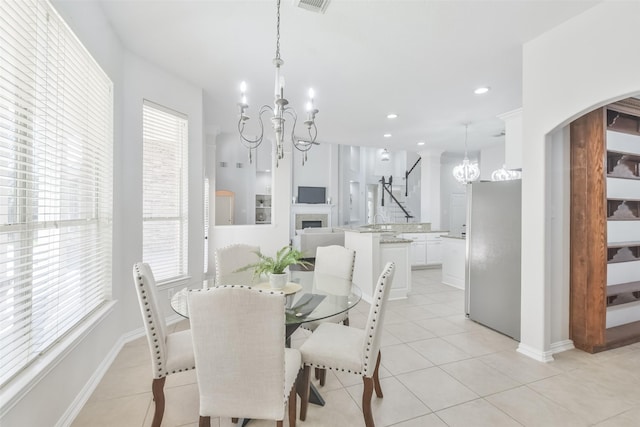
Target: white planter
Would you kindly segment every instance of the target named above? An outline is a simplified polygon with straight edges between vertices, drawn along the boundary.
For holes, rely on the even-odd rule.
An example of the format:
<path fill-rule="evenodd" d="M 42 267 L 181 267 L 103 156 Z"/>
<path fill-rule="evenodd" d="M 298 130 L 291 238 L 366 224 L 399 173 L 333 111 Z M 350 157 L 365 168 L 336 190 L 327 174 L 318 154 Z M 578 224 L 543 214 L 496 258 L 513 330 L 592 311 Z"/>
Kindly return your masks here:
<path fill-rule="evenodd" d="M 289 277 L 288 273 L 276 274 L 270 273 L 269 276 L 269 281 L 271 288 L 276 289 L 283 289 L 288 281 L 288 277 Z"/>

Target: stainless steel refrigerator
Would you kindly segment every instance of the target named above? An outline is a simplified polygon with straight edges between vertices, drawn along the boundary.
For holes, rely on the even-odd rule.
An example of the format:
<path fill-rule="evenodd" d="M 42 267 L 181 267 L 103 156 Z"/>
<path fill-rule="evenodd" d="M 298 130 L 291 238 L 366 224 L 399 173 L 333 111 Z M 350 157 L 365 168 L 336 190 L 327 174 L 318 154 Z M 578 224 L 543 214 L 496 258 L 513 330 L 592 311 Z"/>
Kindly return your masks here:
<path fill-rule="evenodd" d="M 467 186 L 467 247 L 465 285 L 465 303 L 468 318 L 515 339 L 520 340 L 521 286 L 521 180 L 491 182 L 475 182 Z"/>

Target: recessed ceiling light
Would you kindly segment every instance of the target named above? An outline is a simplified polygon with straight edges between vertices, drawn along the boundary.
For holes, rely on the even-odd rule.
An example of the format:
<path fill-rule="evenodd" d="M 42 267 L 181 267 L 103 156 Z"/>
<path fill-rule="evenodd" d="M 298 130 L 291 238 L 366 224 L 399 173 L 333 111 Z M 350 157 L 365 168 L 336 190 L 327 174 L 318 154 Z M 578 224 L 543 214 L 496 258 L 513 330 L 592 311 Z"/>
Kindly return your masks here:
<path fill-rule="evenodd" d="M 398 115 L 394 113 L 391 113 L 387 115 L 387 118 L 390 119 L 394 119 L 398 117 Z"/>
<path fill-rule="evenodd" d="M 416 144 L 419 146 L 421 146 L 425 145 L 425 142 L 424 141 L 420 141 Z"/>
<path fill-rule="evenodd" d="M 392 135 L 389 133 L 385 133 L 383 136 L 386 138 L 390 138 Z"/>
<path fill-rule="evenodd" d="M 475 88 L 474 93 L 479 95 L 482 94 L 486 94 L 491 89 L 488 87 L 480 87 L 476 89 Z"/>

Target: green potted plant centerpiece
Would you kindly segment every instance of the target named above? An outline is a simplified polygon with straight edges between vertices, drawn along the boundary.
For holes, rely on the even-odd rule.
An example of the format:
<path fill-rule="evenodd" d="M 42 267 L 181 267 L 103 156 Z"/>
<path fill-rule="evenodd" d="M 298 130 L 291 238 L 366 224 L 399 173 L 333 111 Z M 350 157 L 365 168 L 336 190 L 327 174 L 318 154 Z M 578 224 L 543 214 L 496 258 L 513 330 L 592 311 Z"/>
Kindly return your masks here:
<path fill-rule="evenodd" d="M 242 271 L 250 269 L 254 269 L 254 276 L 258 277 L 265 273 L 269 278 L 270 286 L 275 289 L 282 289 L 287 283 L 289 276 L 286 270 L 290 265 L 300 265 L 306 269 L 313 264 L 303 260 L 303 253 L 300 251 L 290 246 L 285 246 L 276 252 L 276 257 L 270 257 L 265 255 L 258 251 L 256 253 L 260 260 L 256 263 L 248 265 L 237 271 Z"/>

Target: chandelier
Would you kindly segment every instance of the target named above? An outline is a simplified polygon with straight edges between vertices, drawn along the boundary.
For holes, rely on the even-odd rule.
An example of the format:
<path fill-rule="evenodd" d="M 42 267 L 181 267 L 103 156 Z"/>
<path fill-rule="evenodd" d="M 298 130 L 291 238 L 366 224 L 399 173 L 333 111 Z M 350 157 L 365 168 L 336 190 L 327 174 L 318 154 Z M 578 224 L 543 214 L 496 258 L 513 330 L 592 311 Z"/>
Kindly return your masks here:
<path fill-rule="evenodd" d="M 306 105 L 307 117 L 304 123 L 307 129 L 307 134 L 305 138 L 296 137 L 295 132 L 297 120 L 297 114 L 294 109 L 288 106 L 288 101 L 284 96 L 284 78 L 280 73 L 280 69 L 284 63 L 280 56 L 280 0 L 277 0 L 276 50 L 275 57 L 272 62 L 275 66 L 275 73 L 274 108 L 267 104 L 260 107 L 258 118 L 260 126 L 260 135 L 255 138 L 245 136 L 245 125 L 249 118 L 245 113 L 249 107 L 246 96 L 246 84 L 243 80 L 241 87 L 241 99 L 239 105 L 240 113 L 238 128 L 241 142 L 249 151 L 249 162 L 252 163 L 252 152 L 262 143 L 264 135 L 264 128 L 262 115 L 268 111 L 272 112 L 271 123 L 275 134 L 276 144 L 276 168 L 279 160 L 284 158 L 284 150 L 283 141 L 285 137 L 285 115 L 289 116 L 293 121 L 291 128 L 291 144 L 298 150 L 303 153 L 302 164 L 307 160 L 307 153 L 316 142 L 317 132 L 315 117 L 319 110 L 314 107 L 314 94 L 313 89 L 309 90 L 309 100 Z"/>
<path fill-rule="evenodd" d="M 453 168 L 453 175 L 456 180 L 461 183 L 466 184 L 475 181 L 479 178 L 480 172 L 477 163 L 471 163 L 468 158 L 467 153 L 467 131 L 468 125 L 465 125 L 465 155 L 462 163 L 458 165 Z"/>
<path fill-rule="evenodd" d="M 503 181 L 521 179 L 521 172 L 519 171 L 506 169 L 506 166 L 503 164 L 502 168 L 493 171 L 491 177 L 492 181 Z"/>

